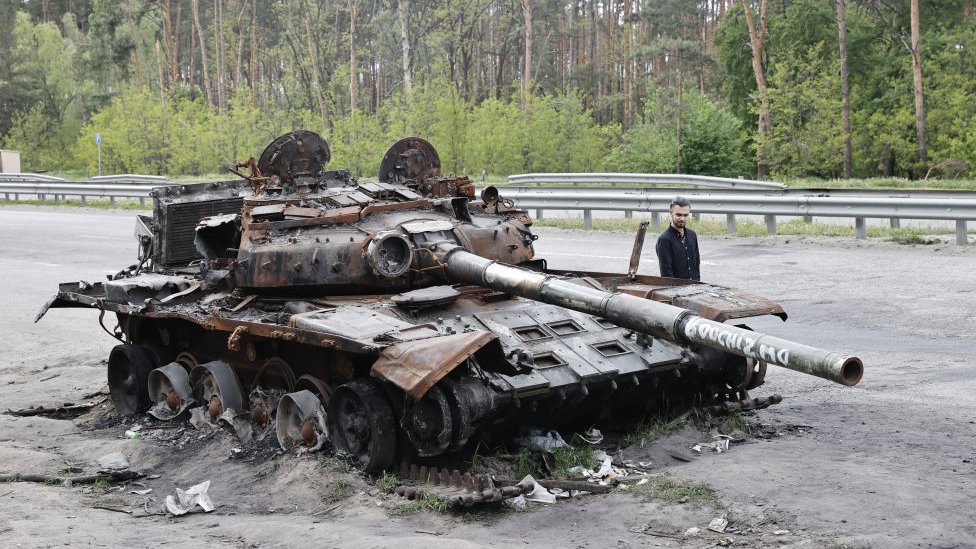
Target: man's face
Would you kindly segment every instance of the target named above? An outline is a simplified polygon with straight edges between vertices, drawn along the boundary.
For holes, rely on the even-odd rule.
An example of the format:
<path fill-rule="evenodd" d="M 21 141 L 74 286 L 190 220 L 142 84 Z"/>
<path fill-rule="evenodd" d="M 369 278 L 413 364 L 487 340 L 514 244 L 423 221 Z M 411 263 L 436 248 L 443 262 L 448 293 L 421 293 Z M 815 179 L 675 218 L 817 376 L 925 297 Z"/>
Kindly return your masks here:
<path fill-rule="evenodd" d="M 691 212 L 690 206 L 684 206 L 672 205 L 669 210 L 671 219 L 671 224 L 676 228 L 683 229 L 686 225 Z"/>

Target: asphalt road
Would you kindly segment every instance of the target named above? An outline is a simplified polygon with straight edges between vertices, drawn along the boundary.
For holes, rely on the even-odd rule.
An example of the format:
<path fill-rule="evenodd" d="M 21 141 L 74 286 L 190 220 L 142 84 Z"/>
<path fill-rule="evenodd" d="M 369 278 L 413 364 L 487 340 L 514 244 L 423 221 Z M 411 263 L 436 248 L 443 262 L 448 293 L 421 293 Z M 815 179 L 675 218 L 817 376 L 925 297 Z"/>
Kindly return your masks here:
<path fill-rule="evenodd" d="M 853 389 L 773 367 L 757 396 L 780 392 L 787 400 L 760 413 L 762 420 L 790 434 L 776 440 L 736 446 L 733 451 L 682 466 L 681 474 L 710 484 L 727 500 L 766 505 L 790 516 L 801 528 L 830 533 L 838 540 L 859 547 L 976 547 L 976 466 L 976 248 L 950 245 L 904 246 L 889 242 L 787 237 L 745 238 L 701 237 L 704 279 L 777 299 L 791 316 L 786 324 L 772 317 L 748 322 L 752 328 L 784 338 L 861 357 L 866 367 L 863 381 Z M 68 365 L 79 356 L 106 356 L 115 341 L 99 330 L 95 311 L 53 310 L 37 325 L 32 318 L 61 281 L 96 280 L 135 261 L 134 213 L 0 206 L 0 380 L 0 400 L 3 408 L 31 405 L 37 394 L 15 389 L 15 372 L 40 376 L 45 368 Z M 630 234 L 540 229 L 537 250 L 555 268 L 626 272 L 632 242 Z M 71 377 L 71 383 L 52 380 L 47 398 L 77 399 L 85 380 Z M 648 239 L 640 272 L 657 273 L 652 238 Z M 82 373 L 95 385 L 105 371 L 92 367 Z"/>

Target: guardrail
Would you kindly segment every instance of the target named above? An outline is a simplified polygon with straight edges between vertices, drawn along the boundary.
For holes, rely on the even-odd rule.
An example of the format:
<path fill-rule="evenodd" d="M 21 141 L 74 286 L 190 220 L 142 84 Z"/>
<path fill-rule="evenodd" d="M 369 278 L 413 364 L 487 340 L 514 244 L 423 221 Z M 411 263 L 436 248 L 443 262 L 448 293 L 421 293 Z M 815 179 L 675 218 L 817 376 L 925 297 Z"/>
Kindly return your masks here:
<path fill-rule="evenodd" d="M 13 195 L 13 200 L 19 200 L 21 194 L 37 196 L 39 200 L 44 201 L 49 196 L 53 196 L 55 203 L 60 202 L 65 196 L 79 196 L 83 204 L 87 202 L 87 197 L 108 197 L 114 207 L 116 198 L 138 198 L 142 206 L 144 206 L 152 188 L 144 185 L 104 185 L 84 183 L 32 183 L 23 182 L 19 183 L 0 183 L 0 193 L 3 193 L 6 200 L 10 200 L 10 196 Z"/>
<path fill-rule="evenodd" d="M 585 226 L 592 226 L 592 211 L 622 211 L 629 217 L 635 211 L 650 212 L 655 227 L 659 226 L 660 214 L 667 211 L 671 200 L 678 191 L 691 199 L 695 213 L 726 214 L 728 233 L 736 233 L 736 215 L 763 215 L 770 234 L 776 233 L 777 216 L 854 218 L 857 239 L 866 239 L 866 218 L 888 218 L 892 227 L 898 227 L 900 219 L 918 219 L 955 221 L 956 244 L 968 244 L 968 221 L 976 220 L 976 193 L 964 191 L 853 190 L 847 189 L 813 190 L 788 189 L 777 183 L 771 188 L 760 190 L 754 187 L 724 187 L 722 191 L 650 188 L 506 187 L 502 193 L 524 209 L 535 209 L 540 220 L 545 209 L 583 211 Z M 133 185 L 72 182 L 35 174 L 1 174 L 0 191 L 6 200 L 19 200 L 20 194 L 37 196 L 41 201 L 52 195 L 56 203 L 67 196 L 80 196 L 83 204 L 89 196 L 108 197 L 114 206 L 116 198 L 137 198 L 144 207 L 151 189 L 146 183 Z M 574 180 L 599 179 L 612 174 L 551 174 L 554 181 L 566 181 L 568 176 L 581 175 Z M 689 181 L 696 180 L 698 186 L 724 179 L 681 175 L 665 179 Z M 725 183 L 760 183 L 741 180 L 725 180 Z M 644 174 L 623 174 L 632 176 L 651 177 Z M 523 180 L 521 176 L 512 176 L 509 180 Z"/>
<path fill-rule="evenodd" d="M 765 217 L 768 233 L 776 233 L 776 216 L 854 218 L 856 239 L 866 239 L 866 218 L 889 218 L 893 227 L 897 227 L 900 219 L 946 220 L 956 222 L 956 244 L 968 244 L 968 221 L 976 219 L 976 195 L 969 193 L 968 198 L 946 197 L 925 198 L 878 196 L 808 196 L 747 193 L 697 193 L 693 191 L 683 193 L 692 203 L 695 213 L 726 214 L 728 233 L 734 234 L 736 229 L 736 215 L 761 215 Z M 622 211 L 629 216 L 634 211 L 652 212 L 652 224 L 658 226 L 660 213 L 667 211 L 674 194 L 673 190 L 636 189 L 550 188 L 513 187 L 504 189 L 504 197 L 515 201 L 520 208 L 537 210 L 537 217 L 541 219 L 544 209 L 583 211 L 585 226 L 592 226 L 592 214 L 593 210 Z"/>
<path fill-rule="evenodd" d="M 559 183 L 570 183 L 576 186 L 582 183 L 609 183 L 612 187 L 619 183 L 646 186 L 669 185 L 687 185 L 699 187 L 749 189 L 771 190 L 780 189 L 785 189 L 786 185 L 780 183 L 752 180 L 681 174 L 602 173 L 532 173 L 508 176 L 509 183 L 515 185 L 532 185 L 540 186 L 544 184 Z"/>

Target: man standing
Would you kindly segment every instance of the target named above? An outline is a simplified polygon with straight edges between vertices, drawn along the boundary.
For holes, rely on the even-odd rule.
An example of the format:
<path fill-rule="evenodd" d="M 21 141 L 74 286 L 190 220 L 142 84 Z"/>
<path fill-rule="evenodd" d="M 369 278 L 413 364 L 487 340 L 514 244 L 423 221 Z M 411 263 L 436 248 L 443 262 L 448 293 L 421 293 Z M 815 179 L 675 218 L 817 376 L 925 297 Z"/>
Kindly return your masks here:
<path fill-rule="evenodd" d="M 690 201 L 678 195 L 671 203 L 669 209 L 670 223 L 667 229 L 660 234 L 656 244 L 656 251 L 659 263 L 661 276 L 696 280 L 700 280 L 700 258 L 696 232 L 686 227 L 691 211 Z"/>

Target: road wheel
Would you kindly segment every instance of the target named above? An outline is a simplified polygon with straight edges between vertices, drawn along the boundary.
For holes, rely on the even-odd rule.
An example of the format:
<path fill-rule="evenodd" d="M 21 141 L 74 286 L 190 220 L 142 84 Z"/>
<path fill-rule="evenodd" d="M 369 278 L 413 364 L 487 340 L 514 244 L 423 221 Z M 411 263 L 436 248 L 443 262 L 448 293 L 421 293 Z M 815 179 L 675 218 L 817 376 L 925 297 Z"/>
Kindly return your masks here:
<path fill-rule="evenodd" d="M 156 366 L 153 356 L 145 349 L 135 344 L 122 344 L 114 347 L 110 354 L 108 364 L 108 381 L 111 397 L 119 414 L 128 415 L 144 411 L 151 405 L 148 390 L 148 375 Z"/>
<path fill-rule="evenodd" d="M 336 449 L 347 452 L 359 460 L 368 473 L 377 473 L 391 466 L 396 452 L 396 424 L 391 407 L 383 391 L 374 380 L 360 379 L 341 385 L 335 389 L 329 400 L 327 419 L 329 426 L 329 434 Z"/>

